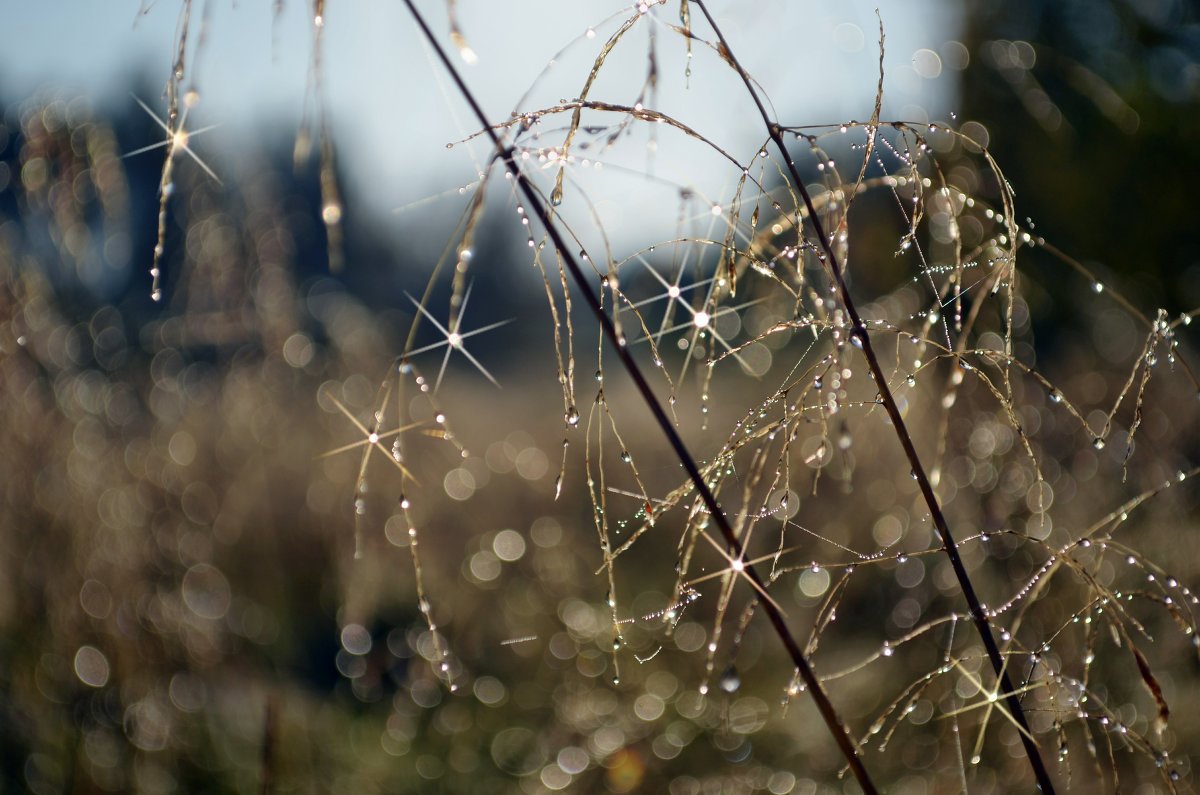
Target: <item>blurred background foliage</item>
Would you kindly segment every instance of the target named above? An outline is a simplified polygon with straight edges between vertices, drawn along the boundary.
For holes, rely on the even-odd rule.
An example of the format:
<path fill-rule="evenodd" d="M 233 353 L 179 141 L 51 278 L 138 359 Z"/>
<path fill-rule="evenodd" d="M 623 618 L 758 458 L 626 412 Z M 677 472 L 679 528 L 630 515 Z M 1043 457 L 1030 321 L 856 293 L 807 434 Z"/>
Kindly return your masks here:
<path fill-rule="evenodd" d="M 1178 177 L 1195 169 L 1195 147 L 1200 135 L 1200 24 L 1194 4 L 1170 1 L 1118 2 L 1063 2 L 981 3 L 968 14 L 964 39 L 972 50 L 972 66 L 964 71 L 960 107 L 964 118 L 979 119 L 991 132 L 989 146 L 1015 186 L 1022 213 L 1044 228 L 1052 228 L 1058 247 L 1096 264 L 1100 273 L 1118 275 L 1127 292 L 1142 305 L 1165 306 L 1172 314 L 1194 307 L 1200 299 L 1197 227 L 1189 221 L 1189 181 Z"/>
<path fill-rule="evenodd" d="M 620 684 L 614 684 L 606 589 L 578 457 L 568 465 L 564 497 L 553 500 L 562 433 L 545 307 L 537 281 L 518 291 L 507 273 L 525 245 L 503 222 L 482 229 L 469 327 L 522 317 L 469 346 L 505 387 L 498 391 L 456 359 L 436 400 L 414 387 L 404 409 L 427 428 L 444 412 L 464 449 L 429 435 L 406 453 L 430 499 L 416 497 L 428 604 L 417 597 L 398 481 L 376 460 L 368 494 L 354 493 L 364 438 L 353 422 L 377 410 L 379 382 L 402 347 L 428 267 L 397 247 L 377 216 L 358 212 L 358 186 L 342 182 L 345 268 L 329 269 L 318 165 L 294 166 L 288 131 L 244 145 L 223 184 L 180 168 L 164 247 L 165 300 L 151 302 L 145 273 L 153 258 L 161 158 L 122 156 L 162 134 L 139 108 L 97 109 L 82 97 L 4 97 L 0 139 L 0 483 L 0 784 L 5 792 L 685 792 L 848 792 L 807 699 L 785 700 L 789 669 L 770 633 L 751 621 L 735 655 L 705 678 L 712 604 L 673 606 L 685 615 L 669 638 L 658 618 L 670 605 L 674 540 L 652 537 L 618 582 L 629 616 Z M 962 61 L 958 120 L 974 124 L 1016 191 L 1020 217 L 1146 310 L 1165 306 L 1171 318 L 1200 304 L 1200 247 L 1189 192 L 1200 161 L 1200 20 L 1187 2 L 1038 2 L 965 4 L 962 42 L 941 55 Z M 1086 282 L 1034 247 L 1025 255 L 1026 355 L 1089 407 L 1111 401 L 1140 348 L 1134 322 L 1093 297 Z M 1155 462 L 1120 484 L 1121 443 L 1095 452 L 1076 430 L 1046 418 L 1044 396 L 1030 398 L 1048 450 L 1058 448 L 1060 525 L 1078 523 L 1096 505 L 1155 483 L 1196 461 L 1196 396 L 1173 377 L 1148 407 L 1140 449 Z M 913 626 L 917 614 L 953 610 L 955 587 L 933 557 L 921 569 L 890 561 L 880 584 L 845 597 L 857 612 L 822 641 L 849 660 Z M 831 538 L 868 525 L 880 543 L 908 520 L 885 507 L 916 489 L 882 433 L 879 456 L 862 456 L 853 479 L 866 497 L 831 519 L 811 500 L 799 510 Z M 867 760 L 896 793 L 956 791 L 955 759 L 931 726 L 898 734 L 899 753 Z M 1187 640 L 1169 635 L 1152 656 L 1176 711 L 1169 738 L 1182 779 L 1196 745 L 1196 658 Z M 1172 576 L 1194 583 L 1199 561 L 1179 550 L 1196 525 L 1194 499 L 1170 493 L 1137 519 L 1138 553 L 1173 565 Z M 1026 498 L 995 476 L 981 498 L 946 501 L 965 526 L 998 529 Z M 896 693 L 882 682 L 850 678 L 829 688 L 848 722 L 862 732 Z M 980 393 L 950 434 L 1000 457 L 1015 444 Z M 997 728 L 1002 755 L 973 772 L 971 791 L 1008 791 L 1010 775 L 1024 775 L 1014 732 Z M 1034 562 L 1000 537 L 991 568 L 968 553 L 985 591 L 1028 576 Z M 1152 760 L 1123 756 L 1114 764 L 1137 793 L 1158 791 Z M 800 582 L 785 598 L 797 627 L 807 627 L 819 603 Z M 905 682 L 938 664 L 936 647 L 907 654 L 894 679 Z M 1106 692 L 1137 723 L 1140 681 L 1123 660 L 1127 692 Z M 647 450 L 647 480 L 667 489 L 675 477 L 662 452 Z M 1046 632 L 1069 618 L 1053 597 L 1032 622 Z M 856 237 L 856 244 L 890 258 L 896 233 Z M 712 426 L 731 427 L 741 405 L 713 405 Z M 861 274 L 862 289 L 883 294 L 895 280 Z M 756 379 L 735 377 L 725 389 L 755 395 Z M 630 399 L 618 382 L 604 384 L 611 404 Z M 679 411 L 697 413 L 696 394 L 681 390 Z M 133 93 L 157 97 L 156 74 Z M 931 724 L 923 701 L 911 723 Z M 913 412 L 926 435 L 937 425 Z M 581 350 L 596 332 L 579 329 Z"/>

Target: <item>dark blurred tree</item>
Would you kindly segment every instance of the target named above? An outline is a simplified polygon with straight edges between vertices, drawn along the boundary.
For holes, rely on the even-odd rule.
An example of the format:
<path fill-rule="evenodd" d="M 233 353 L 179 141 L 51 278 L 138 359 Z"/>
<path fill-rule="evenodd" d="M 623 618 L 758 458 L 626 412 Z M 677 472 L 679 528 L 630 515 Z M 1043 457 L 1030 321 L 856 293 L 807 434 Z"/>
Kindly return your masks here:
<path fill-rule="evenodd" d="M 1016 3 L 988 2 L 967 4 L 966 43 L 971 61 L 963 76 L 960 119 L 980 121 L 990 132 L 990 147 L 1016 190 L 1020 220 L 1031 217 L 1040 232 L 1060 248 L 1111 273 L 1133 300 L 1177 312 L 1200 304 L 1200 228 L 1195 223 L 1191 180 L 1200 170 L 1200 6 L 1182 0 L 1026 0 Z"/>

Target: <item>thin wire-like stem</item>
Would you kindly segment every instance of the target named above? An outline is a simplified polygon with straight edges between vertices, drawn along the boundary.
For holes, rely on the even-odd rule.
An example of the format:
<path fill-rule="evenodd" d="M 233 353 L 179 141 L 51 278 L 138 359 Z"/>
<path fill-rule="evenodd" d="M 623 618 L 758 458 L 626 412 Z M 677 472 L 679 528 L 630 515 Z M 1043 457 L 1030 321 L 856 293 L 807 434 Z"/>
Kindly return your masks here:
<path fill-rule="evenodd" d="M 852 324 L 852 333 L 861 347 L 889 418 L 907 458 L 968 605 L 969 611 L 1000 684 L 1005 703 L 1020 729 L 1019 734 L 1039 788 L 1048 795 L 1054 794 L 1054 787 L 1028 726 L 1020 701 L 1012 684 L 999 648 L 993 636 L 986 612 L 979 600 L 959 554 L 952 534 L 912 440 L 874 349 L 866 326 L 856 308 L 840 265 L 829 238 L 820 221 L 813 201 L 784 142 L 781 127 L 768 113 L 749 76 L 734 55 L 732 49 L 702 0 L 695 0 L 719 41 L 725 58 L 738 72 L 755 104 L 771 138 L 784 160 L 796 190 L 804 202 L 811 223 Z"/>
<path fill-rule="evenodd" d="M 495 146 L 499 157 L 529 202 L 529 209 L 539 220 L 623 365 L 671 446 L 729 548 L 732 560 L 745 560 L 744 550 L 695 461 L 678 434 L 631 354 L 626 343 L 602 308 L 599 298 L 593 293 L 583 271 L 554 222 L 542 198 L 518 166 L 512 148 L 503 142 L 444 50 L 411 0 L 404 0 L 406 6 Z M 763 600 L 763 609 L 805 683 L 825 723 L 836 742 L 858 784 L 867 795 L 878 793 L 844 725 L 788 627 L 778 607 L 769 600 Z M 764 581 L 752 565 L 744 564 L 743 573 L 760 593 L 765 590 Z"/>

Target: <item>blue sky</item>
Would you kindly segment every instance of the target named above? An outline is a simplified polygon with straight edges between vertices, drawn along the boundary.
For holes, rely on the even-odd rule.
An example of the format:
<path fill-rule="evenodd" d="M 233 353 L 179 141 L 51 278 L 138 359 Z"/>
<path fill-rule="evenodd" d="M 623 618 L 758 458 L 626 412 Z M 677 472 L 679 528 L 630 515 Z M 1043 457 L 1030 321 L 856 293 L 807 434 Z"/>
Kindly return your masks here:
<path fill-rule="evenodd" d="M 340 159 L 371 212 L 381 214 L 470 182 L 488 150 L 482 143 L 446 148 L 476 130 L 398 2 L 330 2 L 326 23 L 326 84 Z M 42 91 L 91 97 L 96 105 L 134 102 L 128 93 L 136 74 L 148 85 L 164 86 L 172 62 L 181 3 L 164 0 L 48 0 L 7 4 L 6 43 L 0 54 L 0 91 L 11 100 Z M 710 4 L 747 69 L 763 84 L 783 122 L 828 122 L 869 117 L 876 83 L 877 1 L 760 0 L 753 3 L 713 0 Z M 232 168 L 239 145 L 273 123 L 294 130 L 303 111 L 311 50 L 310 3 L 286 0 L 277 18 L 269 0 L 196 0 L 191 24 L 195 43 L 207 4 L 211 9 L 202 46 L 191 49 L 189 83 L 200 91 L 191 126 L 221 125 L 193 142 L 219 172 Z M 576 40 L 533 93 L 528 108 L 577 95 L 592 58 L 623 16 L 623 3 L 460 0 L 458 7 L 464 33 L 480 60 L 462 70 L 494 118 L 505 118 L 548 61 L 567 43 Z M 956 86 L 953 68 L 931 69 L 927 50 L 943 53 L 958 31 L 958 6 L 945 0 L 880 3 L 887 36 L 884 117 L 912 119 L 947 118 Z M 684 80 L 685 54 L 677 36 L 659 35 L 660 109 L 676 114 L 732 151 L 752 153 L 763 133 L 744 112 L 746 99 L 731 72 L 711 53 L 696 53 L 689 85 Z M 632 104 L 645 71 L 647 35 L 639 31 L 620 46 L 632 49 L 599 82 L 593 97 Z M 654 157 L 655 172 L 720 196 L 731 183 L 731 174 L 697 168 L 685 147 L 673 147 L 664 136 Z M 425 1 L 421 6 L 436 30 L 446 31 L 445 4 Z M 656 11 L 660 33 L 677 20 L 674 1 Z M 141 97 L 161 110 L 162 96 Z M 598 33 L 593 40 L 583 34 L 592 25 Z"/>

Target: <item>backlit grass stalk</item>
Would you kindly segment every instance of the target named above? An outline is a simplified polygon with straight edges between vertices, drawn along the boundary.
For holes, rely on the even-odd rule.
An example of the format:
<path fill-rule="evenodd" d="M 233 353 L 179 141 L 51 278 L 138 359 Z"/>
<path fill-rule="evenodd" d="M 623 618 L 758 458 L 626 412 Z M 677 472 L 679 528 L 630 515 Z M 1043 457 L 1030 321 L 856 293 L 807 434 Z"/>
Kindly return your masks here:
<path fill-rule="evenodd" d="M 765 583 L 752 565 L 744 560 L 744 550 L 695 461 L 664 411 L 621 336 L 593 293 L 581 268 L 556 226 L 544 200 L 517 165 L 512 147 L 502 141 L 431 30 L 410 0 L 404 0 L 407 8 L 454 81 L 463 98 L 467 102 L 492 141 L 498 156 L 529 202 L 529 207 L 544 228 L 641 396 L 662 430 L 725 541 L 732 559 L 741 564 L 742 573 L 759 593 L 765 593 Z M 770 599 L 763 599 L 762 606 L 773 628 L 780 638 L 860 787 L 870 795 L 878 792 L 862 762 L 848 732 L 788 627 L 780 610 Z"/>
<path fill-rule="evenodd" d="M 723 55 L 739 74 L 755 104 L 772 140 L 784 159 L 793 182 L 807 209 L 809 218 L 852 324 L 852 338 L 862 350 L 886 411 L 907 458 L 968 605 L 969 611 L 998 679 L 998 691 L 1003 694 L 1004 702 L 1020 729 L 1019 734 L 1038 785 L 1044 793 L 1054 793 L 1054 788 L 1031 733 L 1020 702 L 1009 677 L 999 648 L 992 634 L 986 611 L 980 602 L 958 552 L 956 544 L 928 477 L 922 465 L 873 346 L 866 326 L 856 308 L 835 252 L 819 219 L 812 199 L 784 142 L 780 125 L 770 117 L 746 71 L 741 66 L 703 0 L 695 0 L 721 45 Z"/>

